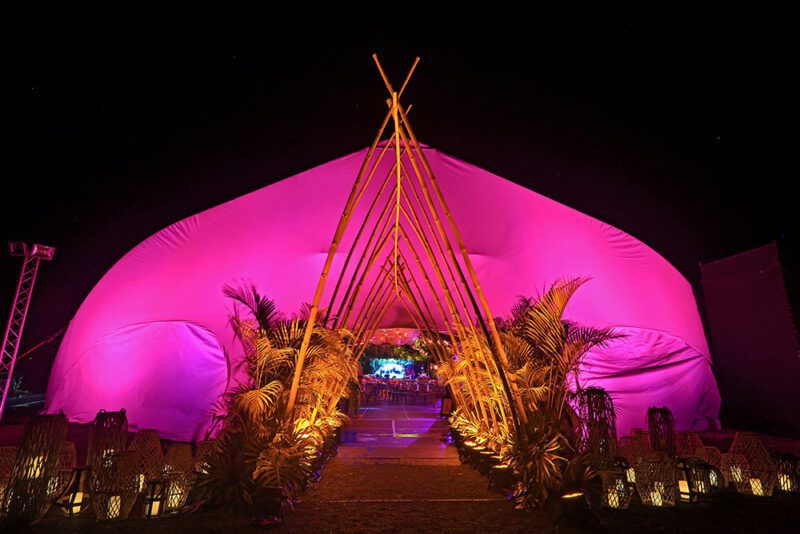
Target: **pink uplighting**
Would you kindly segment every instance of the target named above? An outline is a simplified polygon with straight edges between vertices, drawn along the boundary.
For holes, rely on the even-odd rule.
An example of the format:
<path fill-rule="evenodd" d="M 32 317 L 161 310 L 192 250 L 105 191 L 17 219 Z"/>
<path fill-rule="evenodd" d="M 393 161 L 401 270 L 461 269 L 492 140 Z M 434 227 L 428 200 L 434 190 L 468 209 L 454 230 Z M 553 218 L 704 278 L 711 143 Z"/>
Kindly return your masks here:
<path fill-rule="evenodd" d="M 88 295 L 73 320 L 58 351 L 47 393 L 47 411 L 64 411 L 72 421 L 91 422 L 98 410 L 126 408 L 131 428 L 155 428 L 166 438 L 185 440 L 201 437 L 210 424 L 212 407 L 235 377 L 240 352 L 226 321 L 232 305 L 222 294 L 223 285 L 252 280 L 289 315 L 311 299 L 346 199 L 367 150 L 363 150 L 299 174 L 173 224 L 142 242 L 112 267 Z M 703 430 L 718 417 L 719 395 L 712 373 L 709 352 L 691 287 L 678 271 L 652 249 L 624 232 L 481 169 L 430 148 L 427 155 L 461 231 L 494 315 L 506 315 L 518 296 L 537 294 L 558 278 L 587 275 L 592 278 L 572 299 L 566 317 L 583 324 L 615 327 L 627 337 L 590 353 L 579 380 L 606 388 L 615 401 L 620 434 L 644 425 L 647 407 L 669 406 L 680 430 Z M 339 272 L 368 205 L 360 204 L 336 256 L 333 272 Z M 414 328 L 400 304 L 386 315 L 383 328 Z M 390 166 L 389 157 L 378 171 L 375 176 L 386 176 Z M 323 302 L 327 307 L 334 284 L 329 282 Z M 443 328 L 443 320 L 434 309 L 433 318 Z M 232 357 L 232 370 L 227 365 L 224 350 Z M 413 270 L 411 253 L 404 251 Z"/>

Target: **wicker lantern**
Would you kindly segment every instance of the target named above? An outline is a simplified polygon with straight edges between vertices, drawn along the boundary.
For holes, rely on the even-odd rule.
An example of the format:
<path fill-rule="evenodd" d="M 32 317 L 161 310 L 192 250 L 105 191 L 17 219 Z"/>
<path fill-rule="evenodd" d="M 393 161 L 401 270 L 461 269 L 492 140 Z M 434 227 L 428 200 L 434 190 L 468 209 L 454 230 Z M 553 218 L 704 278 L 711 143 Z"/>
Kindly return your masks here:
<path fill-rule="evenodd" d="M 743 477 L 743 482 L 736 485 L 737 489 L 740 493 L 749 494 L 757 496 L 771 496 L 777 481 L 775 466 L 766 449 L 756 435 L 751 433 L 736 433 L 729 454 L 734 457 L 742 457 L 748 466 L 747 477 Z"/>
<path fill-rule="evenodd" d="M 664 452 L 659 453 L 652 453 L 635 467 L 636 487 L 642 503 L 649 506 L 659 507 L 674 506 L 676 498 L 676 472 L 674 464 Z"/>
<path fill-rule="evenodd" d="M 164 464 L 164 457 L 159 436 L 155 430 L 141 430 L 135 434 L 128 448 L 132 454 L 137 468 L 137 478 L 136 489 L 137 493 L 143 492 L 148 482 L 162 478 L 161 474 Z"/>
<path fill-rule="evenodd" d="M 62 514 L 67 517 L 76 517 L 88 508 L 89 494 L 87 486 L 89 478 L 89 469 L 86 467 L 79 467 L 74 470 L 68 489 L 61 499 L 56 502 Z"/>
<path fill-rule="evenodd" d="M 680 457 L 687 457 L 694 456 L 698 448 L 704 447 L 704 444 L 698 433 L 694 432 L 678 432 L 675 437 L 676 454 Z"/>
<path fill-rule="evenodd" d="M 613 457 L 618 454 L 615 413 L 612 399 L 604 389 L 593 387 L 577 391 L 573 396 L 573 403 L 580 422 L 578 426 L 579 451 L 588 454 L 591 464 L 600 468 L 613 465 Z"/>
<path fill-rule="evenodd" d="M 711 466 L 697 458 L 691 457 L 684 459 L 678 459 L 676 466 L 676 473 L 678 485 L 678 491 L 679 497 L 682 502 L 697 502 L 699 495 L 710 493 L 711 485 L 710 476 L 711 470 Z"/>
<path fill-rule="evenodd" d="M 135 457 L 132 452 L 124 451 L 106 454 L 99 468 L 92 470 L 91 488 L 92 492 L 92 505 L 95 513 L 95 517 L 99 520 L 115 520 L 127 518 L 136 500 L 137 494 L 136 490 L 138 470 Z"/>
<path fill-rule="evenodd" d="M 143 494 L 144 516 L 148 518 L 152 518 L 160 516 L 166 513 L 166 482 L 162 480 L 153 480 L 146 483 Z"/>
<path fill-rule="evenodd" d="M 57 477 L 61 458 L 61 452 L 67 433 L 67 422 L 63 413 L 53 415 L 36 415 L 26 424 L 20 446 L 0 504 L 0 515 L 22 524 L 31 524 L 42 518 L 51 504 L 49 497 L 52 478 Z"/>
<path fill-rule="evenodd" d="M 780 491 L 786 493 L 793 493 L 800 492 L 800 458 L 792 454 L 782 454 L 776 453 L 772 456 L 776 467 L 777 481 L 776 488 Z"/>
<path fill-rule="evenodd" d="M 628 480 L 627 469 L 606 469 L 598 472 L 602 482 L 602 489 L 601 498 L 603 506 L 614 509 L 627 509 L 629 505 L 634 490 Z"/>
<path fill-rule="evenodd" d="M 188 498 L 191 487 L 191 478 L 190 473 L 179 471 L 171 471 L 166 474 L 165 497 L 165 512 L 168 513 L 177 511 L 184 506 Z"/>
<path fill-rule="evenodd" d="M 190 473 L 194 466 L 194 459 L 192 452 L 191 445 L 187 443 L 175 443 L 168 446 L 164 459 L 163 472 L 166 473 L 174 471 L 178 471 L 186 473 Z"/>
<path fill-rule="evenodd" d="M 749 469 L 746 458 L 740 454 L 726 453 L 721 456 L 721 469 L 726 485 L 733 484 L 740 493 L 748 493 L 744 488 L 749 480 Z"/>
<path fill-rule="evenodd" d="M 0 503 L 2 503 L 12 472 L 18 451 L 18 446 L 2 446 L 0 449 Z"/>
<path fill-rule="evenodd" d="M 658 408 L 654 407 L 648 409 L 647 415 L 648 429 L 650 441 L 650 448 L 654 451 L 658 451 L 666 453 L 670 457 L 674 457 L 676 452 L 675 442 L 674 419 L 670 410 L 665 407 Z"/>
<path fill-rule="evenodd" d="M 206 440 L 198 443 L 196 449 L 194 471 L 199 474 L 207 474 L 209 467 L 209 459 L 214 452 L 216 447 L 216 440 Z"/>
<path fill-rule="evenodd" d="M 48 484 L 48 500 L 57 500 L 61 498 L 70 486 L 74 476 L 77 460 L 76 448 L 74 442 L 65 441 L 62 445 L 60 462 L 58 471 L 55 476 L 51 477 Z"/>
<path fill-rule="evenodd" d="M 165 488 L 165 513 L 174 512 L 183 507 L 188 497 L 191 486 L 191 477 L 195 462 L 190 444 L 184 443 L 176 443 L 169 446 L 166 453 L 164 462 L 163 477 L 166 481 Z"/>
<path fill-rule="evenodd" d="M 126 450 L 128 426 L 125 409 L 118 412 L 107 412 L 102 410 L 97 414 L 89 433 L 89 443 L 87 455 L 87 464 L 94 470 L 99 470 L 104 464 L 108 464 L 109 455 Z"/>

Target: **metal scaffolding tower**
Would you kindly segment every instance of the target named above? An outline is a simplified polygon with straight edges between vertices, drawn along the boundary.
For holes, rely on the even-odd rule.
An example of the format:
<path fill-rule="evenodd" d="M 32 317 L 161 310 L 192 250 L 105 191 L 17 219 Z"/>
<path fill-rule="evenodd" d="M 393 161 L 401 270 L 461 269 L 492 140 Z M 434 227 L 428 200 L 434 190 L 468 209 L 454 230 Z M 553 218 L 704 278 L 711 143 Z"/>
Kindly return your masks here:
<path fill-rule="evenodd" d="M 28 311 L 33 288 L 36 278 L 40 261 L 44 260 L 48 261 L 52 259 L 56 248 L 38 244 L 29 245 L 24 242 L 9 242 L 9 255 L 23 257 L 23 263 L 8 323 L 6 327 L 0 354 L 0 386 L 2 390 L 2 398 L 0 402 L 0 420 L 2 417 L 7 399 L 12 386 L 12 379 L 23 329 Z"/>

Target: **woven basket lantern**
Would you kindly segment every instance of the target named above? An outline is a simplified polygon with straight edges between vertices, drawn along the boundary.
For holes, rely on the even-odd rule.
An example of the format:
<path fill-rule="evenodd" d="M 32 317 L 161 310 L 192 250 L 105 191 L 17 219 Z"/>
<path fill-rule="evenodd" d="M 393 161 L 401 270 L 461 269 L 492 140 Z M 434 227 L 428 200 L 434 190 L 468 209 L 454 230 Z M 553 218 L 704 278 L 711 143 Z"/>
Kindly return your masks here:
<path fill-rule="evenodd" d="M 694 456 L 698 448 L 704 447 L 704 444 L 698 433 L 694 432 L 678 432 L 675 437 L 676 454 L 680 457 L 687 457 Z"/>
<path fill-rule="evenodd" d="M 215 440 L 206 440 L 198 443 L 196 448 L 194 470 L 195 473 L 208 473 L 208 464 L 210 456 L 214 453 L 217 444 Z"/>
<path fill-rule="evenodd" d="M 48 499 L 53 500 L 59 500 L 69 488 L 75 475 L 75 469 L 77 465 L 77 454 L 75 444 L 69 441 L 65 441 L 62 445 L 61 458 L 57 475 L 51 479 L 48 485 Z"/>
<path fill-rule="evenodd" d="M 92 471 L 91 490 L 91 501 L 97 520 L 121 520 L 127 518 L 137 498 L 137 464 L 135 455 L 128 451 L 108 453 L 98 469 Z"/>
<path fill-rule="evenodd" d="M 736 433 L 729 454 L 744 457 L 748 467 L 748 475 L 742 484 L 737 484 L 737 492 L 759 496 L 771 496 L 777 481 L 776 468 L 769 454 L 759 438 L 753 433 Z"/>
<path fill-rule="evenodd" d="M 602 482 L 602 486 L 601 501 L 603 506 L 612 509 L 627 509 L 630 503 L 634 490 L 633 485 L 629 483 L 627 469 L 606 469 L 598 472 Z"/>
<path fill-rule="evenodd" d="M 636 465 L 635 470 L 636 486 L 641 502 L 648 506 L 661 507 L 674 506 L 676 499 L 676 471 L 674 462 L 663 452 L 656 452 L 651 454 Z"/>
<path fill-rule="evenodd" d="M 675 440 L 675 432 L 674 419 L 670 410 L 665 407 L 659 408 L 653 407 L 648 409 L 647 416 L 649 438 L 650 440 L 650 447 L 653 451 L 664 452 L 670 457 L 674 457 L 676 453 Z"/>
<path fill-rule="evenodd" d="M 704 494 L 708 494 L 712 489 L 711 477 L 712 471 L 712 467 L 704 461 L 695 457 L 690 457 L 677 460 L 677 472 L 678 492 L 680 500 L 684 502 L 697 502 L 700 496 Z"/>
<path fill-rule="evenodd" d="M 38 415 L 30 419 L 25 427 L 21 443 L 0 506 L 0 516 L 6 517 L 9 521 L 21 524 L 31 524 L 42 518 L 48 510 L 51 503 L 48 490 L 51 486 L 51 479 L 57 478 L 62 457 L 62 450 L 67 434 L 67 422 L 63 413 L 53 415 Z"/>
<path fill-rule="evenodd" d="M 159 436 L 156 430 L 141 430 L 135 434 L 127 449 L 133 454 L 137 469 L 137 492 L 144 492 L 144 486 L 149 482 L 160 479 L 164 464 L 164 456 Z"/>
<path fill-rule="evenodd" d="M 19 447 L 15 446 L 2 446 L 0 449 L 0 503 L 2 503 L 5 493 L 8 484 L 12 473 Z"/>
<path fill-rule="evenodd" d="M 773 459 L 776 469 L 777 480 L 776 489 L 785 493 L 795 493 L 800 492 L 800 458 L 791 454 L 774 454 Z"/>
<path fill-rule="evenodd" d="M 89 442 L 87 456 L 87 464 L 94 470 L 101 469 L 106 457 L 114 453 L 126 450 L 128 427 L 126 413 L 124 409 L 117 412 L 107 412 L 102 410 L 97 414 L 89 433 Z"/>
<path fill-rule="evenodd" d="M 176 471 L 186 473 L 191 473 L 195 463 L 192 451 L 191 445 L 187 443 L 174 443 L 168 446 L 164 459 L 163 474 Z"/>
<path fill-rule="evenodd" d="M 573 396 L 576 413 L 580 420 L 578 427 L 579 448 L 580 452 L 588 454 L 591 464 L 599 468 L 610 467 L 613 463 L 613 458 L 619 454 L 616 431 L 616 419 L 612 399 L 603 388 L 590 387 L 579 391 Z"/>

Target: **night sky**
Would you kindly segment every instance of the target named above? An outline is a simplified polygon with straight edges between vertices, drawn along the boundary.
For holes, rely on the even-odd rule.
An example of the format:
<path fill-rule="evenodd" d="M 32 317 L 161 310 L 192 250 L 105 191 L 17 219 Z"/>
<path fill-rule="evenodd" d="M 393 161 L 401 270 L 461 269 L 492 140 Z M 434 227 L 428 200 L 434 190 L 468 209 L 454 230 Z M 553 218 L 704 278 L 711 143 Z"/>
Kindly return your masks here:
<path fill-rule="evenodd" d="M 65 325 L 92 286 L 118 258 L 152 233 L 180 219 L 368 145 L 385 111 L 385 90 L 369 55 L 378 52 L 391 77 L 399 82 L 416 54 L 423 59 L 403 100 L 413 104 L 412 120 L 422 141 L 625 230 L 663 254 L 700 290 L 698 265 L 775 240 L 796 243 L 794 199 L 786 186 L 798 177 L 797 33 L 793 16 L 759 3 L 753 11 L 656 3 L 646 12 L 631 10 L 586 12 L 581 9 L 512 11 L 497 5 L 468 13 L 461 3 L 447 9 L 412 3 L 400 4 L 395 16 L 375 9 L 321 12 L 310 3 L 295 13 L 200 2 L 165 8 L 166 2 L 129 2 L 109 8 L 106 4 L 11 2 L 0 8 L 3 61 L 2 138 L 3 205 L 0 244 L 12 238 L 57 246 L 56 261 L 41 267 L 22 350 Z M 19 365 L 25 388 L 43 392 L 55 344 Z M 19 260 L 0 255 L 0 312 L 4 325 L 18 274 Z"/>

